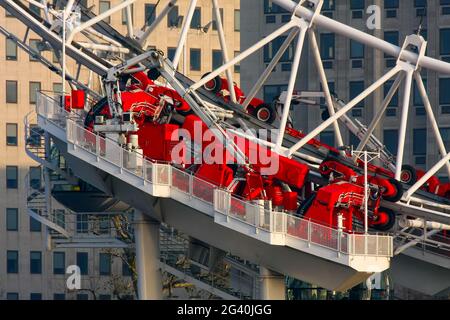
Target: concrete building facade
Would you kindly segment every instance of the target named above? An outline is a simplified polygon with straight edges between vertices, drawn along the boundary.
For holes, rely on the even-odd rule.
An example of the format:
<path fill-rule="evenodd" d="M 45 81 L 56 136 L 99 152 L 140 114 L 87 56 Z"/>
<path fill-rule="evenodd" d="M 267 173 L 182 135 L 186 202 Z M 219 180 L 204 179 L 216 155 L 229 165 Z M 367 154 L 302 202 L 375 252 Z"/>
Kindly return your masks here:
<path fill-rule="evenodd" d="M 0 101 L 3 110 L 0 122 L 0 131 L 4 140 L 0 142 L 0 183 L 2 192 L 0 199 L 0 299 L 93 299 L 92 290 L 95 290 L 98 299 L 114 298 L 110 283 L 116 276 L 129 281 L 128 272 L 119 258 L 107 258 L 103 249 L 67 249 L 50 251 L 46 250 L 46 241 L 45 228 L 27 215 L 26 202 L 27 187 L 25 179 L 31 168 L 34 179 L 40 179 L 38 164 L 28 158 L 24 150 L 24 117 L 35 108 L 37 90 L 61 91 L 61 79 L 16 47 L 14 43 L 2 36 L 0 48 Z M 199 0 L 194 18 L 188 35 L 187 46 L 180 63 L 180 70 L 194 79 L 198 79 L 205 73 L 222 63 L 218 35 L 213 24 L 213 8 L 210 0 Z M 150 37 L 149 46 L 158 48 L 170 57 L 177 46 L 183 19 L 187 12 L 188 1 L 180 0 L 170 15 L 158 27 L 155 33 Z M 240 49 L 240 0 L 219 1 L 222 10 L 225 31 L 230 56 L 237 54 Z M 137 0 L 133 7 L 133 16 L 135 28 L 142 28 L 146 19 L 150 22 L 166 3 L 154 0 L 146 1 Z M 87 273 L 83 277 L 82 287 L 90 290 L 75 292 L 68 292 L 66 285 L 65 267 L 74 264 L 82 264 Z M 22 39 L 26 33 L 26 26 L 0 8 L 0 25 Z M 87 4 L 96 13 L 105 11 L 121 2 L 120 0 L 108 1 L 87 0 Z M 121 32 L 126 34 L 126 24 L 125 15 L 118 12 L 108 21 Z M 30 32 L 25 41 L 34 47 L 39 40 L 38 36 Z M 71 60 L 68 64 L 68 71 L 73 74 L 77 71 L 75 64 Z M 239 68 L 236 66 L 234 80 L 239 83 Z M 81 78 L 87 81 L 89 74 L 87 70 L 83 70 Z M 54 59 L 51 52 L 42 52 L 48 60 Z"/>

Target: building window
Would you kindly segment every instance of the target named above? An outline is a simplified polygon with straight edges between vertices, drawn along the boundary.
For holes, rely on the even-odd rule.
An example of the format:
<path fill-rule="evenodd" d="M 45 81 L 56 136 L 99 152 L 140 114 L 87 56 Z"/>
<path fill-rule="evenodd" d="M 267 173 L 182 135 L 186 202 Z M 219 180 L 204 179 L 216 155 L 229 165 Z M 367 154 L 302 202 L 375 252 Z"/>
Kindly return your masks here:
<path fill-rule="evenodd" d="M 65 213 L 64 209 L 54 209 L 53 212 L 53 222 L 62 228 L 65 228 Z"/>
<path fill-rule="evenodd" d="M 9 123 L 7 123 L 6 126 L 6 142 L 7 146 L 17 146 L 18 140 L 17 136 L 18 134 L 17 124 Z"/>
<path fill-rule="evenodd" d="M 320 139 L 321 143 L 328 145 L 333 147 L 335 144 L 335 136 L 333 131 L 325 131 L 321 133 L 320 134 Z"/>
<path fill-rule="evenodd" d="M 167 27 L 170 28 L 180 28 L 182 23 L 183 17 L 179 15 L 179 10 L 178 6 L 173 6 L 173 7 L 170 11 L 167 16 Z"/>
<path fill-rule="evenodd" d="M 236 63 L 234 66 L 234 72 L 236 73 L 240 73 L 240 63 Z M 234 57 L 237 57 L 240 53 L 239 51 L 235 51 L 234 53 Z"/>
<path fill-rule="evenodd" d="M 223 55 L 221 50 L 213 50 L 212 53 L 212 69 L 214 70 L 218 68 L 223 65 Z"/>
<path fill-rule="evenodd" d="M 9 300 L 19 300 L 19 294 L 14 292 L 8 292 L 6 296 L 6 299 Z"/>
<path fill-rule="evenodd" d="M 77 233 L 84 234 L 88 232 L 88 215 L 84 214 L 79 214 L 76 219 L 77 223 Z"/>
<path fill-rule="evenodd" d="M 6 80 L 6 103 L 17 103 L 18 101 L 18 85 L 17 81 Z"/>
<path fill-rule="evenodd" d="M 42 272 L 42 253 L 38 251 L 31 251 L 30 254 L 30 273 L 33 274 L 41 274 Z"/>
<path fill-rule="evenodd" d="M 241 28 L 240 24 L 241 20 L 240 15 L 240 10 L 235 10 L 234 13 L 234 31 L 239 32 L 240 32 L 240 26 Z"/>
<path fill-rule="evenodd" d="M 37 98 L 37 94 L 40 90 L 41 92 L 41 83 L 39 82 L 30 82 L 29 85 L 29 103 L 32 104 L 36 104 Z"/>
<path fill-rule="evenodd" d="M 397 16 L 397 10 L 399 7 L 399 0 L 384 0 L 384 5 L 386 14 L 386 18 L 396 18 Z"/>
<path fill-rule="evenodd" d="M 122 260 L 122 275 L 125 276 L 132 276 L 132 271 L 130 267 L 129 268 L 129 264 Z"/>
<path fill-rule="evenodd" d="M 81 273 L 81 275 L 88 275 L 88 253 L 86 252 L 77 252 L 76 257 L 76 263 L 77 265 L 80 269 Z"/>
<path fill-rule="evenodd" d="M 29 175 L 29 179 L 30 187 L 34 189 L 39 189 L 41 185 L 41 167 L 30 167 Z"/>
<path fill-rule="evenodd" d="M 289 13 L 281 7 L 275 4 L 274 4 L 272 0 L 264 0 L 264 13 L 267 14 L 274 14 L 285 13 Z"/>
<path fill-rule="evenodd" d="M 111 274 L 111 255 L 107 253 L 100 253 L 99 256 L 99 274 L 107 276 Z"/>
<path fill-rule="evenodd" d="M 195 49 L 191 48 L 190 51 L 190 70 L 193 71 L 200 71 L 201 69 L 201 49 Z"/>
<path fill-rule="evenodd" d="M 168 48 L 167 51 L 167 58 L 171 61 L 173 61 L 174 57 L 175 57 L 176 49 L 177 48 Z"/>
<path fill-rule="evenodd" d="M 397 116 L 397 110 L 399 97 L 398 90 L 397 90 L 393 97 L 388 105 L 388 110 L 387 108 L 386 116 L 390 117 L 394 117 Z M 384 97 L 385 99 L 394 82 L 393 80 L 389 80 L 385 82 L 384 87 Z"/>
<path fill-rule="evenodd" d="M 364 81 L 353 81 L 349 82 L 349 100 L 351 101 L 361 94 L 364 91 L 365 87 Z M 364 106 L 364 100 L 361 100 L 352 110 L 352 115 L 355 117 L 360 117 L 362 116 L 362 112 L 361 108 L 365 107 Z"/>
<path fill-rule="evenodd" d="M 399 32 L 397 31 L 388 31 L 384 32 L 384 40 L 388 42 L 397 46 L 399 45 Z M 396 62 L 396 59 L 386 54 L 384 56 L 386 60 L 386 68 L 390 68 L 395 66 Z"/>
<path fill-rule="evenodd" d="M 287 85 L 268 85 L 264 86 L 264 101 L 268 102 L 269 103 L 273 102 L 275 99 L 279 97 L 279 96 L 282 92 L 287 90 Z"/>
<path fill-rule="evenodd" d="M 352 12 L 352 18 L 355 19 L 362 19 L 363 17 L 365 6 L 365 0 L 350 0 L 350 8 Z"/>
<path fill-rule="evenodd" d="M 35 62 L 39 60 L 38 57 L 40 53 L 39 48 L 38 50 L 38 45 L 41 41 L 37 39 L 30 39 L 29 44 L 30 48 L 31 48 L 33 53 L 29 55 L 29 61 L 31 61 Z"/>
<path fill-rule="evenodd" d="M 387 130 L 384 130 L 384 142 L 385 146 L 390 153 L 394 155 L 396 155 L 398 150 L 398 130 L 394 129 L 390 130 L 391 129 Z"/>
<path fill-rule="evenodd" d="M 18 231 L 18 209 L 16 208 L 6 208 L 6 223 L 7 231 Z"/>
<path fill-rule="evenodd" d="M 333 62 L 331 61 L 326 61 L 329 60 L 333 60 L 335 56 L 335 34 L 331 33 L 324 33 L 320 34 L 320 51 L 323 62 L 324 68 L 327 69 L 332 69 L 333 67 Z"/>
<path fill-rule="evenodd" d="M 450 29 L 441 29 L 440 32 L 440 54 L 442 57 L 442 59 L 448 62 L 450 61 Z"/>
<path fill-rule="evenodd" d="M 448 0 L 440 0 L 440 4 L 442 7 L 442 15 L 449 15 L 450 13 L 450 1 Z"/>
<path fill-rule="evenodd" d="M 264 56 L 264 62 L 269 63 L 267 62 L 271 62 L 273 58 L 278 52 L 285 41 L 287 37 L 286 36 L 282 36 L 275 39 L 271 42 L 264 46 L 263 52 Z M 293 60 L 294 50 L 294 42 L 291 42 L 291 43 L 288 48 L 283 55 L 280 60 L 280 62 L 290 62 Z"/>
<path fill-rule="evenodd" d="M 222 28 L 225 29 L 224 23 L 225 25 L 224 16 L 224 10 L 225 9 L 221 8 L 218 10 L 220 11 L 220 15 L 222 23 Z M 215 11 L 214 8 L 212 13 L 213 21 L 213 25 L 212 23 L 213 29 L 213 30 L 217 30 L 217 26 L 216 21 L 217 20 L 215 15 Z"/>
<path fill-rule="evenodd" d="M 54 93 L 61 93 L 63 92 L 63 88 L 62 83 L 53 83 L 52 85 L 52 89 Z"/>
<path fill-rule="evenodd" d="M 413 132 L 413 154 L 416 156 L 421 156 L 426 155 L 427 149 L 427 130 L 425 129 L 414 129 Z"/>
<path fill-rule="evenodd" d="M 111 295 L 107 294 L 100 294 L 99 296 L 99 300 L 111 300 Z"/>
<path fill-rule="evenodd" d="M 145 21 L 147 26 L 149 26 L 155 21 L 156 17 L 156 8 L 155 4 L 145 4 Z"/>
<path fill-rule="evenodd" d="M 63 293 L 56 293 L 53 295 L 53 299 L 56 300 L 65 300 L 65 294 Z"/>
<path fill-rule="evenodd" d="M 31 124 L 30 127 L 30 136 L 28 141 L 26 142 L 31 146 L 36 147 L 40 147 L 41 145 L 41 129 L 35 124 Z"/>
<path fill-rule="evenodd" d="M 7 250 L 7 273 L 12 273 L 17 274 L 19 270 L 19 261 L 18 251 Z"/>
<path fill-rule="evenodd" d="M 32 217 L 29 218 L 30 232 L 41 232 L 41 223 Z"/>
<path fill-rule="evenodd" d="M 127 23 L 127 9 L 125 8 L 123 9 L 122 10 L 122 25 L 126 25 Z M 131 12 L 131 19 L 133 22 L 134 18 L 134 4 L 131 4 L 131 8 L 130 6 Z"/>
<path fill-rule="evenodd" d="M 111 5 L 109 1 L 100 1 L 99 4 L 99 14 L 101 14 L 109 10 Z M 110 23 L 111 21 L 110 16 L 109 16 L 102 20 L 105 21 L 103 22 Z"/>
<path fill-rule="evenodd" d="M 193 29 L 200 29 L 202 28 L 201 13 L 201 9 L 200 7 L 196 7 L 191 21 L 190 28 Z"/>
<path fill-rule="evenodd" d="M 363 61 L 365 54 L 365 46 L 362 44 L 353 40 L 350 40 L 350 58 L 352 61 L 352 68 L 362 68 L 363 66 Z"/>
<path fill-rule="evenodd" d="M 7 189 L 17 189 L 18 187 L 18 167 L 16 166 L 6 166 L 6 185 Z"/>
<path fill-rule="evenodd" d="M 351 132 L 349 132 L 349 146 L 353 147 L 354 150 L 356 150 L 359 145 L 360 141 L 360 140 L 356 135 Z"/>
<path fill-rule="evenodd" d="M 31 11 L 37 15 L 37 16 L 41 16 L 41 11 L 40 7 L 37 6 L 31 3 L 29 5 L 30 12 Z"/>
<path fill-rule="evenodd" d="M 450 78 L 442 78 L 440 79 L 439 80 L 439 103 L 441 108 L 441 112 L 444 114 L 450 114 L 450 90 L 447 88 L 450 88 Z"/>
<path fill-rule="evenodd" d="M 416 9 L 416 16 L 419 17 L 423 17 L 427 15 L 427 0 L 414 0 L 414 6 Z"/>
<path fill-rule="evenodd" d="M 40 293 L 30 293 L 30 300 L 42 300 L 42 294 Z"/>
<path fill-rule="evenodd" d="M 89 298 L 88 294 L 77 294 L 76 297 L 77 300 L 89 300 Z"/>
<path fill-rule="evenodd" d="M 6 46 L 5 44 L 6 50 L 6 60 L 15 61 L 17 61 L 17 56 L 18 52 L 17 49 L 17 45 L 12 39 L 6 38 Z"/>
<path fill-rule="evenodd" d="M 58 275 L 64 275 L 65 273 L 65 252 L 53 252 L 53 274 Z"/>

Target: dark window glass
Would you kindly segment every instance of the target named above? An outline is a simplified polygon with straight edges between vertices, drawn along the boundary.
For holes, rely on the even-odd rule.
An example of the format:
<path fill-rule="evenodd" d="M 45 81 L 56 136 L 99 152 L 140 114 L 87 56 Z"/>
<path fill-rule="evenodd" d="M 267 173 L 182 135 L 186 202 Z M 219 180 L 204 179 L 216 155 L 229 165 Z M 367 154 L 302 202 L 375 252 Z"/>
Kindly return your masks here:
<path fill-rule="evenodd" d="M 18 231 L 18 222 L 19 224 L 18 217 L 18 209 L 16 208 L 6 208 L 6 223 L 7 231 Z"/>
<path fill-rule="evenodd" d="M 38 251 L 31 251 L 30 254 L 30 273 L 33 274 L 41 274 L 42 272 L 42 253 Z"/>
<path fill-rule="evenodd" d="M 63 275 L 65 274 L 65 252 L 53 252 L 53 272 L 54 274 Z"/>
<path fill-rule="evenodd" d="M 18 273 L 19 269 L 19 261 L 18 251 L 8 250 L 7 253 L 7 273 Z"/>
<path fill-rule="evenodd" d="M 88 275 L 88 253 L 86 252 L 77 252 L 76 257 L 76 261 L 77 265 L 80 269 L 82 275 Z"/>

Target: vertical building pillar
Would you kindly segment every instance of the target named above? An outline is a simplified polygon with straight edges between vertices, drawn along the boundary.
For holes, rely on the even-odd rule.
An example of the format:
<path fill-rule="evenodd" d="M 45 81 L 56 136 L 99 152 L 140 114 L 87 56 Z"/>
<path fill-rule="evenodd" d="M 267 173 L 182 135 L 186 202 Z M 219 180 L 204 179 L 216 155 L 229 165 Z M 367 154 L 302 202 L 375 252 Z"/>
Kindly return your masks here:
<path fill-rule="evenodd" d="M 138 276 L 138 296 L 139 300 L 160 300 L 163 298 L 162 293 L 162 277 L 160 269 L 160 258 L 159 235 L 159 230 L 160 226 L 159 222 L 150 219 L 144 214 L 136 210 L 134 215 L 135 227 L 136 264 Z"/>
<path fill-rule="evenodd" d="M 282 275 L 261 266 L 260 267 L 260 277 L 261 285 L 260 296 L 262 300 L 286 300 L 286 292 L 285 277 Z"/>

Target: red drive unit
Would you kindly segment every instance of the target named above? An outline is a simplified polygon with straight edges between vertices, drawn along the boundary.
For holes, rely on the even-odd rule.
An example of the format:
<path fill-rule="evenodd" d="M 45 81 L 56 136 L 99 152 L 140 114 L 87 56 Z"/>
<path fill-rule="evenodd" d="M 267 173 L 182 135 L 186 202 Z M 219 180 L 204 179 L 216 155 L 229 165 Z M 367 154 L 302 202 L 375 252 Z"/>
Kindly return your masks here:
<path fill-rule="evenodd" d="M 161 124 L 147 123 L 142 126 L 138 132 L 139 140 L 139 144 L 143 151 L 145 156 L 155 160 L 164 161 L 172 161 L 172 151 L 174 147 L 180 143 L 177 138 L 177 132 L 179 127 L 177 125 L 169 124 Z M 173 134 L 173 142 L 171 139 Z"/>
<path fill-rule="evenodd" d="M 85 92 L 82 90 L 72 90 L 71 95 L 71 108 L 74 109 L 84 109 L 85 101 Z"/>
<path fill-rule="evenodd" d="M 70 112 L 71 108 L 71 96 L 67 95 L 65 95 L 64 98 L 64 108 L 65 110 Z"/>

